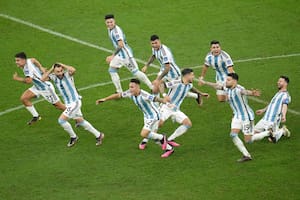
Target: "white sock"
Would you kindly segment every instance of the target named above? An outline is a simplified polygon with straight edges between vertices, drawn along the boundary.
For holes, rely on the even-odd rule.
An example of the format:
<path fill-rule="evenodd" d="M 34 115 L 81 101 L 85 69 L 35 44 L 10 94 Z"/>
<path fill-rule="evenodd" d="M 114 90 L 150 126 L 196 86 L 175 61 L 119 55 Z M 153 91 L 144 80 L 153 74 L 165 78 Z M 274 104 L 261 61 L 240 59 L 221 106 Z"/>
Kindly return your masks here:
<path fill-rule="evenodd" d="M 26 106 L 25 108 L 31 113 L 33 117 L 38 117 L 39 115 L 34 106 L 33 105 L 31 106 Z"/>
<path fill-rule="evenodd" d="M 250 153 L 249 153 L 243 143 L 240 139 L 237 134 L 230 134 L 232 138 L 232 140 L 235 145 L 241 153 L 245 156 L 251 157 Z"/>
<path fill-rule="evenodd" d="M 96 139 L 97 138 L 100 136 L 100 132 L 93 127 L 88 121 L 84 120 L 83 122 L 79 124 L 80 126 L 84 127 L 84 129 L 95 135 Z"/>
<path fill-rule="evenodd" d="M 120 80 L 120 78 L 117 72 L 110 72 L 111 77 L 112 81 L 115 86 L 116 90 L 116 92 L 120 93 L 122 92 L 122 88 Z"/>
<path fill-rule="evenodd" d="M 189 92 L 187 93 L 187 97 L 188 97 L 196 99 L 198 98 L 198 94 L 197 93 Z"/>
<path fill-rule="evenodd" d="M 168 141 L 174 140 L 176 138 L 184 134 L 190 127 L 185 125 L 182 125 L 178 127 L 170 137 L 168 137 Z"/>
<path fill-rule="evenodd" d="M 138 71 L 134 74 L 139 80 L 140 80 L 146 84 L 152 91 L 153 87 L 153 86 L 151 82 L 146 75 L 147 74 L 142 73 L 144 72 Z"/>
<path fill-rule="evenodd" d="M 163 135 L 161 134 L 156 133 L 154 132 L 150 132 L 148 136 L 149 139 L 158 140 L 162 140 L 163 139 Z"/>
<path fill-rule="evenodd" d="M 270 135 L 270 132 L 269 131 L 265 131 L 260 133 L 254 134 L 251 138 L 251 142 L 258 141 L 256 140 L 261 140 L 266 137 Z"/>
<path fill-rule="evenodd" d="M 59 124 L 63 127 L 65 131 L 69 133 L 70 137 L 74 138 L 77 137 L 77 136 L 73 129 L 71 125 L 68 121 L 60 120 L 59 119 Z"/>
<path fill-rule="evenodd" d="M 284 132 L 282 128 L 280 129 L 277 131 L 276 131 L 274 135 L 276 139 L 276 142 L 278 142 L 278 141 L 282 136 Z"/>
<path fill-rule="evenodd" d="M 142 143 L 146 143 L 150 140 L 148 138 L 144 138 L 142 141 Z"/>

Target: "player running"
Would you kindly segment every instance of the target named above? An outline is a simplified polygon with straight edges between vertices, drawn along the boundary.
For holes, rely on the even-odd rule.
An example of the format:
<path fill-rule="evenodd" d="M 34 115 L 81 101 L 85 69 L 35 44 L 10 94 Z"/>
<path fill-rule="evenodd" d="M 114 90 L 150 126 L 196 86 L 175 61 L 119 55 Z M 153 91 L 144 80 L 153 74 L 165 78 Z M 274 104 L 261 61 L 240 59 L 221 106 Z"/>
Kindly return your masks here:
<path fill-rule="evenodd" d="M 180 69 L 177 65 L 171 51 L 166 45 L 162 44 L 159 38 L 159 36 L 155 35 L 150 36 L 150 40 L 152 48 L 152 54 L 147 63 L 142 69 L 143 72 L 146 72 L 148 67 L 156 59 L 158 60 L 161 66 L 157 77 L 153 82 L 153 91 L 151 91 L 155 94 L 163 93 L 164 91 L 164 83 L 167 81 L 180 80 L 180 78 L 181 74 Z M 190 97 L 195 98 L 198 104 L 200 105 L 201 100 L 201 96 L 196 93 L 189 92 L 187 97 Z"/>
<path fill-rule="evenodd" d="M 67 145 L 67 147 L 71 147 L 75 145 L 79 138 L 74 131 L 71 125 L 68 121 L 70 119 L 74 119 L 76 122 L 76 126 L 82 126 L 86 130 L 93 134 L 96 138 L 96 146 L 100 146 L 104 138 L 104 134 L 95 129 L 88 121 L 84 119 L 81 110 L 81 104 L 82 106 L 81 98 L 76 89 L 73 76 L 76 70 L 74 67 L 70 66 L 60 63 L 55 63 L 49 71 L 45 72 L 43 76 L 43 80 L 52 80 L 55 84 L 60 93 L 63 97 L 64 101 L 66 105 L 66 108 L 63 113 L 59 116 L 58 122 L 63 128 L 70 136 L 70 140 Z"/>
<path fill-rule="evenodd" d="M 269 104 L 269 105 L 262 109 L 256 111 L 256 114 L 261 115 L 265 113 L 262 119 L 256 124 L 254 129 L 256 133 L 261 133 L 262 138 L 263 136 L 269 136 L 270 134 L 270 138 L 275 144 L 282 136 L 283 135 L 287 137 L 290 137 L 290 132 L 284 124 L 281 129 L 280 127 L 279 129 L 280 122 L 285 123 L 286 121 L 286 116 L 288 108 L 288 105 L 291 101 L 291 97 L 288 92 L 287 89 L 289 82 L 289 78 L 286 76 L 280 76 L 278 81 L 277 82 L 278 91 L 274 96 Z"/>
<path fill-rule="evenodd" d="M 241 130 L 244 134 L 244 139 L 246 143 L 251 143 L 257 140 L 261 140 L 263 138 L 261 134 L 254 134 L 254 113 L 248 104 L 247 96 L 260 96 L 260 91 L 256 90 L 247 90 L 242 86 L 238 84 L 238 75 L 235 73 L 229 73 L 226 78 L 225 86 L 220 84 L 216 83 L 207 82 L 201 79 L 201 84 L 208 85 L 216 89 L 223 90 L 227 93 L 227 98 L 232 109 L 234 115 L 232 119 L 231 126 L 231 131 L 230 135 L 234 144 L 235 144 L 238 149 L 244 156 L 240 159 L 236 161 L 243 162 L 253 160 L 250 154 L 238 136 L 238 134 Z"/>
<path fill-rule="evenodd" d="M 207 71 L 210 66 L 216 71 L 216 83 L 218 83 L 225 84 L 227 75 L 229 73 L 233 73 L 234 71 L 233 66 L 233 62 L 229 54 L 222 50 L 219 41 L 214 40 L 209 44 L 211 45 L 210 50 L 205 59 L 205 62 L 202 71 L 200 78 L 199 76 L 199 85 L 201 85 L 201 81 L 200 80 L 204 80 Z M 217 90 L 217 93 L 216 91 L 218 101 L 222 102 L 226 101 L 226 96 L 227 96 L 224 90 Z"/>
<path fill-rule="evenodd" d="M 28 58 L 24 52 L 20 52 L 15 55 L 15 62 L 17 66 L 23 70 L 25 78 L 18 76 L 17 72 L 14 73 L 13 78 L 15 80 L 27 84 L 34 84 L 23 93 L 20 99 L 27 110 L 32 114 L 32 119 L 26 124 L 30 125 L 42 118 L 35 108 L 31 101 L 31 99 L 41 96 L 47 101 L 52 104 L 57 108 L 61 110 L 65 110 L 65 105 L 61 103 L 60 99 L 55 92 L 53 85 L 49 82 L 43 82 L 41 79 L 43 74 L 46 70 L 40 63 L 37 59 L 33 58 Z"/>
<path fill-rule="evenodd" d="M 161 127 L 168 118 L 173 117 L 171 118 L 181 125 L 174 131 L 174 133 L 167 138 L 169 144 L 176 147 L 181 145 L 173 141 L 178 137 L 184 134 L 190 127 L 191 129 L 192 124 L 191 120 L 180 110 L 180 106 L 187 95 L 189 91 L 192 91 L 200 96 L 210 97 L 207 93 L 203 93 L 194 88 L 192 83 L 194 78 L 194 73 L 192 69 L 186 69 L 182 70 L 181 75 L 181 79 L 172 81 L 166 83 L 166 87 L 169 88 L 169 92 L 165 97 L 174 106 L 172 107 L 165 104 L 160 108 L 161 116 L 159 127 Z M 138 145 L 141 150 L 145 149 L 148 141 L 149 140 L 145 139 Z M 202 102 L 199 103 L 202 104 Z"/>
<path fill-rule="evenodd" d="M 119 93 L 123 92 L 121 85 L 120 78 L 118 72 L 119 69 L 123 66 L 124 66 L 136 77 L 143 82 L 151 89 L 153 88 L 152 84 L 148 78 L 144 73 L 139 70 L 138 65 L 135 59 L 134 59 L 132 51 L 127 42 L 126 39 L 125 35 L 122 30 L 116 23 L 114 17 L 114 15 L 110 14 L 105 16 L 105 23 L 108 29 L 108 34 L 112 42 L 115 49 L 115 52 L 110 56 L 106 57 L 106 62 L 109 63 L 109 71 L 112 81 L 114 84 L 116 88 L 116 92 Z"/>
<path fill-rule="evenodd" d="M 145 91 L 140 88 L 140 81 L 137 79 L 131 79 L 129 86 L 129 90 L 121 93 L 113 94 L 107 97 L 97 100 L 95 104 L 99 104 L 109 100 L 117 99 L 122 98 L 131 98 L 134 102 L 143 113 L 144 115 L 144 126 L 139 134 L 144 138 L 148 138 L 154 140 L 159 140 L 163 150 L 166 151 L 160 156 L 163 158 L 169 157 L 174 151 L 173 147 L 168 144 L 166 140 L 166 136 L 156 132 L 159 122 L 160 116 L 159 111 L 154 102 L 167 103 L 166 99 L 162 99 L 153 95 L 152 95 Z"/>

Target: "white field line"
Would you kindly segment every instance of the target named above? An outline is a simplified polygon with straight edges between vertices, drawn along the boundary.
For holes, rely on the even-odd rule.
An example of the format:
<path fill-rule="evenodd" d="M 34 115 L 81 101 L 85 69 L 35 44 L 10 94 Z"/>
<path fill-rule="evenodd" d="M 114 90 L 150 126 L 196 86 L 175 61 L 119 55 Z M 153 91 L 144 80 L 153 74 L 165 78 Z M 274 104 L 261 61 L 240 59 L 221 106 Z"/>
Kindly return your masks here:
<path fill-rule="evenodd" d="M 0 17 L 8 19 L 15 22 L 19 23 L 50 34 L 64 39 L 69 40 L 82 45 L 97 49 L 105 52 L 112 53 L 113 51 L 101 46 L 96 45 L 79 39 L 75 38 L 71 36 L 60 33 L 40 26 L 24 20 L 17 18 L 1 13 L 0 12 Z M 243 59 L 235 60 L 235 63 L 248 62 L 260 60 L 276 59 L 281 58 L 291 57 L 300 56 L 300 53 L 293 53 L 295 54 L 280 55 L 265 57 L 259 57 L 255 58 Z M 19 106 L 17 107 L 8 109 L 4 111 L 0 112 L 0 116 L 7 113 L 23 108 L 23 106 Z M 289 109 L 288 111 L 294 114 L 299 115 L 300 115 L 300 112 L 293 110 Z M 146 61 L 136 58 L 134 59 L 140 63 L 144 64 L 147 62 Z M 251 98 L 251 100 L 261 103 L 262 103 L 262 100 L 255 98 Z M 152 64 L 153 67 L 158 69 L 160 68 L 158 65 Z M 111 84 L 111 82 L 106 82 L 108 83 L 102 83 L 105 84 Z M 191 67 L 193 68 L 197 68 L 201 66 L 194 66 L 196 67 Z M 85 87 L 89 89 L 89 86 Z M 95 84 L 93 85 L 97 85 L 99 84 Z"/>

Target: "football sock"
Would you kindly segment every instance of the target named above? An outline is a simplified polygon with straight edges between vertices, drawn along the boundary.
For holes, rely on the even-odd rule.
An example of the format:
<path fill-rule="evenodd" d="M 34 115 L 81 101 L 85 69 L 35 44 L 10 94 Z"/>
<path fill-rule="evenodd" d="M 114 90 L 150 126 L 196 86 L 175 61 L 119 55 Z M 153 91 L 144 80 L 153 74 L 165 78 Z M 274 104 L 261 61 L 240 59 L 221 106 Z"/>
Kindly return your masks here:
<path fill-rule="evenodd" d="M 161 134 L 156 133 L 154 132 L 150 132 L 148 136 L 149 139 L 158 140 L 156 139 L 161 140 L 163 139 L 163 135 Z"/>
<path fill-rule="evenodd" d="M 96 139 L 97 138 L 100 136 L 100 132 L 93 127 L 88 121 L 85 120 L 79 124 L 80 126 L 84 127 L 84 129 L 88 131 L 94 135 L 95 135 Z"/>
<path fill-rule="evenodd" d="M 150 140 L 148 138 L 144 138 L 142 141 L 142 143 L 146 143 Z"/>
<path fill-rule="evenodd" d="M 174 140 L 176 138 L 184 134 L 190 127 L 191 126 L 182 125 L 178 127 L 170 137 L 168 137 L 168 141 Z"/>
<path fill-rule="evenodd" d="M 198 98 L 198 94 L 197 93 L 189 92 L 187 93 L 187 97 L 188 97 L 196 99 Z"/>
<path fill-rule="evenodd" d="M 269 131 L 265 131 L 260 133 L 254 134 L 251 138 L 251 142 L 252 142 L 263 139 L 264 138 L 270 135 L 270 132 Z"/>
<path fill-rule="evenodd" d="M 232 138 L 232 140 L 235 145 L 241 153 L 245 156 L 251 157 L 250 153 L 247 150 L 243 143 L 238 136 L 239 135 L 235 133 L 231 133 L 230 135 Z"/>
<path fill-rule="evenodd" d="M 74 138 L 77 137 L 77 136 L 72 128 L 71 124 L 67 121 L 60 119 L 59 118 L 58 122 L 70 136 L 70 137 Z"/>
<path fill-rule="evenodd" d="M 109 72 L 113 83 L 116 89 L 116 92 L 120 93 L 122 92 L 121 81 L 120 83 L 120 78 L 117 72 Z"/>
<path fill-rule="evenodd" d="M 282 128 L 280 129 L 277 131 L 276 131 L 274 135 L 276 139 L 276 142 L 281 138 L 284 132 Z"/>
<path fill-rule="evenodd" d="M 151 82 L 146 75 L 147 74 L 142 73 L 144 72 L 138 71 L 134 74 L 139 80 L 140 80 L 146 84 L 152 91 L 153 87 L 153 86 Z"/>
<path fill-rule="evenodd" d="M 26 106 L 26 109 L 31 113 L 33 117 L 38 117 L 39 115 L 34 106 L 33 105 L 31 106 Z"/>

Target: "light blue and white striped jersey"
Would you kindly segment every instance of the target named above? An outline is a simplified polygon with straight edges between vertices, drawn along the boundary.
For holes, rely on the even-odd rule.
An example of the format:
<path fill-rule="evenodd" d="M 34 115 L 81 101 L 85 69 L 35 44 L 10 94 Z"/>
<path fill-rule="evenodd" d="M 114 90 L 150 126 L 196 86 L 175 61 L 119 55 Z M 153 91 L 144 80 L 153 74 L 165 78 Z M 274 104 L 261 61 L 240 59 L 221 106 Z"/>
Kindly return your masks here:
<path fill-rule="evenodd" d="M 176 65 L 175 60 L 170 49 L 166 46 L 162 44 L 160 48 L 157 50 L 156 51 L 153 47 L 152 49 L 152 53 L 159 62 L 161 66 L 160 70 L 161 72 L 164 71 L 165 67 L 165 64 L 169 63 L 171 67 L 170 70 L 166 76 L 168 78 L 172 80 L 180 77 L 181 75 L 180 68 Z"/>
<path fill-rule="evenodd" d="M 248 104 L 247 95 L 242 94 L 242 91 L 246 89 L 240 85 L 237 85 L 236 87 L 232 89 L 230 88 L 224 88 L 225 92 L 226 90 L 228 94 L 228 100 L 233 111 L 234 115 L 235 118 L 240 119 L 244 121 L 251 120 L 251 121 L 254 120 L 254 113 L 253 111 Z"/>
<path fill-rule="evenodd" d="M 43 91 L 48 89 L 50 83 L 46 81 L 46 82 L 41 81 L 42 76 L 42 72 L 41 71 L 37 66 L 32 63 L 31 59 L 27 59 L 26 62 L 25 66 L 24 66 L 23 70 L 25 77 L 28 77 L 32 78 L 32 81 L 35 86 L 37 89 L 38 90 L 43 90 Z"/>
<path fill-rule="evenodd" d="M 176 109 L 180 109 L 180 106 L 190 89 L 193 88 L 193 83 L 185 84 L 180 80 L 174 80 L 166 83 L 166 87 L 169 88 L 168 94 L 169 98 L 170 96 L 171 104 L 174 104 L 176 107 Z"/>
<path fill-rule="evenodd" d="M 147 92 L 143 90 L 141 90 L 140 94 L 137 96 L 132 95 L 129 89 L 121 94 L 123 98 L 131 98 L 138 107 L 143 113 L 144 114 L 144 118 L 148 119 L 152 119 L 159 120 L 160 118 L 159 110 L 157 106 L 156 106 L 154 102 L 155 96 L 150 94 Z"/>
<path fill-rule="evenodd" d="M 54 74 L 53 73 L 49 75 L 50 79 L 54 82 L 60 93 L 63 97 L 65 104 L 69 104 L 75 102 L 80 99 L 81 99 L 80 95 L 79 95 L 75 86 L 73 76 L 70 75 L 68 71 L 65 71 L 62 79 L 59 78 Z"/>
<path fill-rule="evenodd" d="M 205 63 L 204 64 L 209 67 L 211 66 L 216 72 L 216 79 L 217 83 L 219 81 L 223 82 L 227 80 L 226 79 L 228 72 L 228 68 L 229 66 L 233 66 L 233 62 L 229 54 L 222 50 L 221 49 L 221 53 L 219 55 L 215 56 L 210 51 L 207 55 L 205 59 Z"/>
<path fill-rule="evenodd" d="M 283 103 L 288 105 L 291 101 L 291 97 L 287 91 L 280 91 L 275 94 L 275 95 L 268 106 L 264 116 L 263 119 L 270 122 L 277 122 L 281 120 L 281 115 Z"/>
<path fill-rule="evenodd" d="M 126 58 L 131 58 L 133 57 L 133 53 L 132 50 L 128 44 L 127 45 L 126 37 L 122 30 L 119 26 L 116 25 L 112 30 L 108 29 L 108 34 L 112 42 L 115 49 L 119 48 L 118 47 L 118 41 L 122 40 L 124 42 L 124 46 L 118 54 L 121 58 L 125 59 Z"/>

